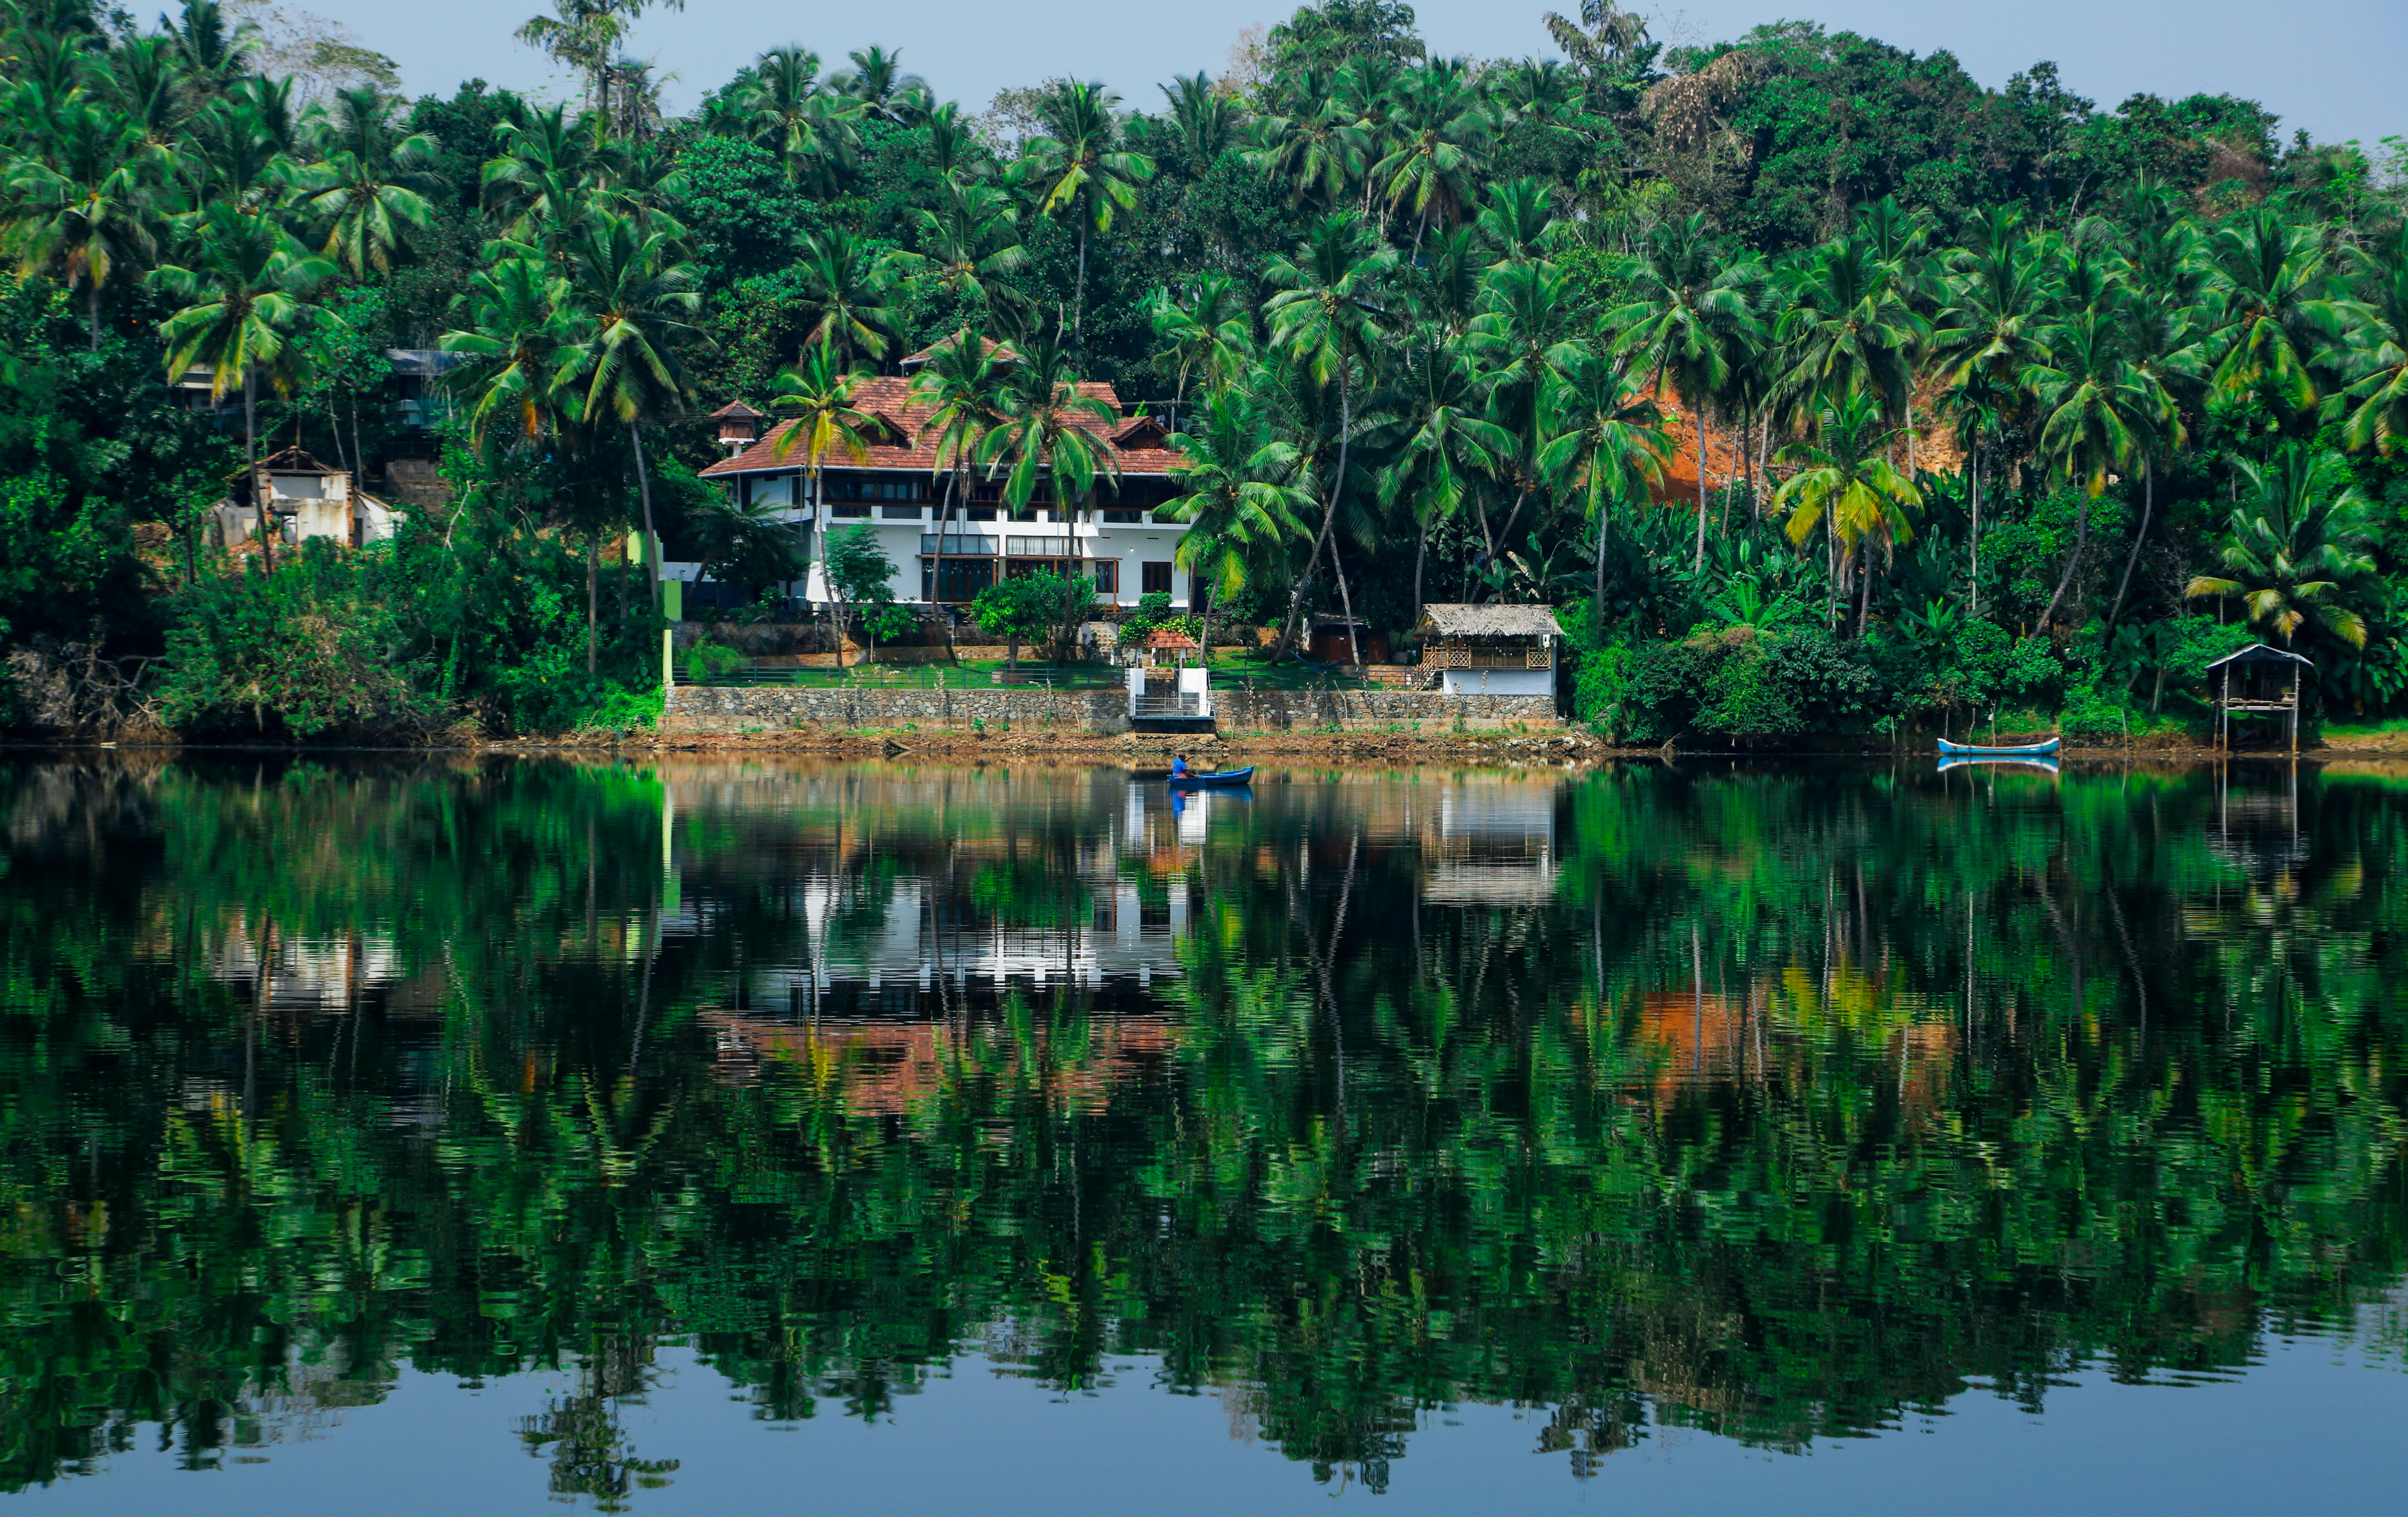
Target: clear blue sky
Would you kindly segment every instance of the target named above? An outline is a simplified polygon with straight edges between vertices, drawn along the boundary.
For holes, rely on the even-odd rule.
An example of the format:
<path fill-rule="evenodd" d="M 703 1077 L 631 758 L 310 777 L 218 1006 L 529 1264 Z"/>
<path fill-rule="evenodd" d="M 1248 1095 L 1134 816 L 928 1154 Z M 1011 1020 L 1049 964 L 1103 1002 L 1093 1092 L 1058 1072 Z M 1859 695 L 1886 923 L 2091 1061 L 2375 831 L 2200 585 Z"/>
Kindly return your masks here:
<path fill-rule="evenodd" d="M 2408 92 L 2399 84 L 2408 55 L 2408 0 L 2323 0 L 2320 4 L 2268 7 L 2259 0 L 1707 0 L 1656 8 L 1641 0 L 1658 35 L 1698 42 L 1733 36 L 1756 23 L 1793 15 L 1860 32 L 1920 53 L 1949 48 L 1979 81 L 1994 87 L 2038 59 L 2058 62 L 2067 86 L 2109 107 L 2138 91 L 2172 96 L 2219 90 L 2256 99 L 2324 141 L 2408 134 Z M 1218 74 L 1240 28 L 1281 19 L 1289 9 L 1258 0 L 1193 0 L 1175 6 L 1059 0 L 1022 7 L 960 0 L 880 0 L 851 4 L 776 4 L 767 0 L 691 0 L 683 12 L 655 9 L 638 24 L 629 51 L 680 75 L 667 95 L 681 108 L 765 48 L 798 41 L 839 65 L 846 51 L 875 43 L 902 48 L 906 66 L 926 77 L 940 95 L 981 109 L 997 89 L 1060 74 L 1104 79 L 1135 106 L 1157 107 L 1156 84 L 1200 67 Z M 351 28 L 365 44 L 396 59 L 411 92 L 443 91 L 474 75 L 512 88 L 538 88 L 552 77 L 547 61 L 511 40 L 511 32 L 542 0 L 287 0 Z M 1510 57 L 1553 51 L 1540 20 L 1545 0 L 1426 0 L 1416 5 L 1422 32 L 1436 52 Z"/>

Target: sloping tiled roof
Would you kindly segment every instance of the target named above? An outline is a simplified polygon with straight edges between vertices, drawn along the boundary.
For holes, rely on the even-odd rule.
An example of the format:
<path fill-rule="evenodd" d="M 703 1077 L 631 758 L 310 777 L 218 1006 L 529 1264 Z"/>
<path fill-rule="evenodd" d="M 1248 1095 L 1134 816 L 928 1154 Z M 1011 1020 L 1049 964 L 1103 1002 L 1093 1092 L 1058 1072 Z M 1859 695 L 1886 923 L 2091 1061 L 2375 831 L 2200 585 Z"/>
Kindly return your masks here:
<path fill-rule="evenodd" d="M 1151 649 L 1195 649 L 1201 646 L 1195 639 L 1176 629 L 1166 628 L 1156 628 L 1147 633 L 1140 646 Z"/>
<path fill-rule="evenodd" d="M 325 465 L 296 444 L 277 452 L 262 461 L 260 468 L 269 473 L 331 475 L 340 471 Z"/>
<path fill-rule="evenodd" d="M 765 414 L 738 400 L 730 403 L 710 413 L 709 419 L 714 420 L 728 419 L 763 419 Z"/>
<path fill-rule="evenodd" d="M 1531 637 L 1562 634 L 1550 606 L 1433 603 L 1425 606 L 1426 620 L 1439 635 L 1448 637 Z"/>
<path fill-rule="evenodd" d="M 939 462 L 937 437 L 921 431 L 935 410 L 911 396 L 912 380 L 904 376 L 872 376 L 863 380 L 854 396 L 854 407 L 879 417 L 890 441 L 876 441 L 860 462 L 839 448 L 832 451 L 822 460 L 822 468 L 935 472 Z M 799 450 L 781 461 L 776 455 L 776 442 L 796 423 L 787 420 L 730 458 L 714 463 L 700 471 L 702 478 L 719 478 L 759 472 L 786 472 L 801 470 L 804 461 Z M 1082 424 L 1110 443 L 1125 474 L 1142 477 L 1165 475 L 1181 458 L 1166 446 L 1124 446 L 1111 437 L 1134 430 L 1126 421 L 1107 430 L 1100 423 Z M 1120 400 L 1109 383 L 1088 382 L 1075 387 L 1082 397 L 1103 400 L 1117 412 Z M 1151 443 L 1154 434 L 1140 430 L 1131 441 Z M 1108 498 L 1108 487 L 1098 492 Z"/>

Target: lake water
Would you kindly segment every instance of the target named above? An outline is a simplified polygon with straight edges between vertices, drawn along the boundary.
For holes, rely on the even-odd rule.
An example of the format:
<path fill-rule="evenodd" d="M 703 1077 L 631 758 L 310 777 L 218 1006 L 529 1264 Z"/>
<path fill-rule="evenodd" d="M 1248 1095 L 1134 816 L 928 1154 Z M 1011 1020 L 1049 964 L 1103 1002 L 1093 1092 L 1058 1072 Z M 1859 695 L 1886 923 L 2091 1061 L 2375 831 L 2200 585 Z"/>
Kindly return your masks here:
<path fill-rule="evenodd" d="M 0 1510 L 81 1512 L 672 1512 L 1504 1511 L 2399 1512 L 2408 1474 L 2408 779 L 2273 766 L 2135 773 L 1646 763 L 1590 773 L 1296 769 L 1182 802 L 1107 769 L 22 756 L 0 764 Z"/>

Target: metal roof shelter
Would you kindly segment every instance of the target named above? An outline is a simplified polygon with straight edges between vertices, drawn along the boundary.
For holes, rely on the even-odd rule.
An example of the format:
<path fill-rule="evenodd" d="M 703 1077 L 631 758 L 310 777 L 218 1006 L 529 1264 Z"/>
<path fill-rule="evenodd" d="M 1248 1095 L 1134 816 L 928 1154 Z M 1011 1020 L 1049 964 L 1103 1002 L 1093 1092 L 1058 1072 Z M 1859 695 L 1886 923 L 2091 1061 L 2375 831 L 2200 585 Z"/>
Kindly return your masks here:
<path fill-rule="evenodd" d="M 2233 715 L 2283 716 L 2286 719 L 2290 750 L 2297 753 L 2302 671 L 2315 668 L 2312 661 L 2298 654 L 2261 643 L 2254 643 L 2204 666 L 2215 686 L 2217 710 L 2216 746 L 2230 749 L 2230 721 Z"/>

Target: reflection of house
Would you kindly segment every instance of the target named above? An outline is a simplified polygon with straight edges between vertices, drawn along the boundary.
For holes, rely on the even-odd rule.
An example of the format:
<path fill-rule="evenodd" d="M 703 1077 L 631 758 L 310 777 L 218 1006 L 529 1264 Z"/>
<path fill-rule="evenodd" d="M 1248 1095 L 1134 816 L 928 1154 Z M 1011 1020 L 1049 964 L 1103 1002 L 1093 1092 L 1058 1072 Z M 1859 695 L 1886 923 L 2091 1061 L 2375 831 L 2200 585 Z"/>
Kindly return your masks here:
<path fill-rule="evenodd" d="M 1555 693 L 1555 647 L 1562 634 L 1550 608 L 1541 606 L 1429 604 L 1419 629 L 1423 644 L 1423 666 L 1437 673 L 1439 688 L 1451 695 L 1551 696 Z"/>
<path fill-rule="evenodd" d="M 1032 1028 L 1025 1040 L 939 1020 L 786 1021 L 738 1012 L 710 1010 L 699 1013 L 698 1021 L 714 1034 L 720 1076 L 730 1083 L 751 1084 L 764 1060 L 791 1061 L 838 1091 L 847 1109 L 861 1115 L 905 1115 L 940 1094 L 965 1062 L 1011 1071 L 1034 1064 L 1050 1106 L 1093 1113 L 1105 1108 L 1115 1091 L 1139 1078 L 1176 1045 L 1176 1032 L 1161 1016 L 1136 1014 L 1098 1015 L 1088 1019 L 1072 1047 L 1056 1053 L 1044 1025 Z"/>
<path fill-rule="evenodd" d="M 350 471 L 327 467 L 296 444 L 268 456 L 258 468 L 250 499 L 228 498 L 213 510 L 212 535 L 217 546 L 230 547 L 257 539 L 259 517 L 253 502 L 266 502 L 280 541 L 291 543 L 310 539 L 333 540 L 358 547 L 391 538 L 396 514 L 392 507 L 356 489 Z"/>
<path fill-rule="evenodd" d="M 1555 870 L 1553 850 L 1558 784 L 1482 777 L 1449 785 L 1440 792 L 1437 845 L 1424 845 L 1431 862 L 1424 900 L 1434 905 L 1507 905 L 1541 903 L 1553 895 Z"/>
<path fill-rule="evenodd" d="M 870 419 L 862 430 L 868 445 L 860 457 L 840 447 L 823 459 L 813 501 L 803 450 L 779 453 L 792 422 L 753 441 L 745 437 L 758 420 L 731 407 L 715 413 L 723 442 L 744 446 L 701 471 L 740 502 L 772 507 L 811 538 L 858 523 L 870 526 L 898 572 L 893 587 L 899 600 L 965 603 L 996 581 L 1044 570 L 1094 578 L 1099 600 L 1132 605 L 1146 592 L 1168 593 L 1176 605 L 1186 600 L 1186 577 L 1172 562 L 1184 526 L 1155 510 L 1176 494 L 1168 474 L 1176 458 L 1159 419 L 1140 414 L 1078 422 L 1110 451 L 1118 475 L 1075 501 L 1057 498 L 1050 476 L 1041 478 L 1025 509 L 1014 513 L 1002 498 L 1003 481 L 974 468 L 960 498 L 946 496 L 954 482 L 927 426 L 935 412 L 913 392 L 913 374 L 862 378 L 852 403 Z M 1080 396 L 1119 412 L 1123 405 L 1110 383 L 1082 383 Z M 903 360 L 907 371 L 924 366 L 938 350 L 931 348 Z M 674 577 L 691 578 L 695 566 L 672 563 L 666 567 Z M 823 582 L 814 575 L 810 598 L 824 599 Z M 1001 362 L 1017 362 L 1009 348 L 996 346 Z"/>

